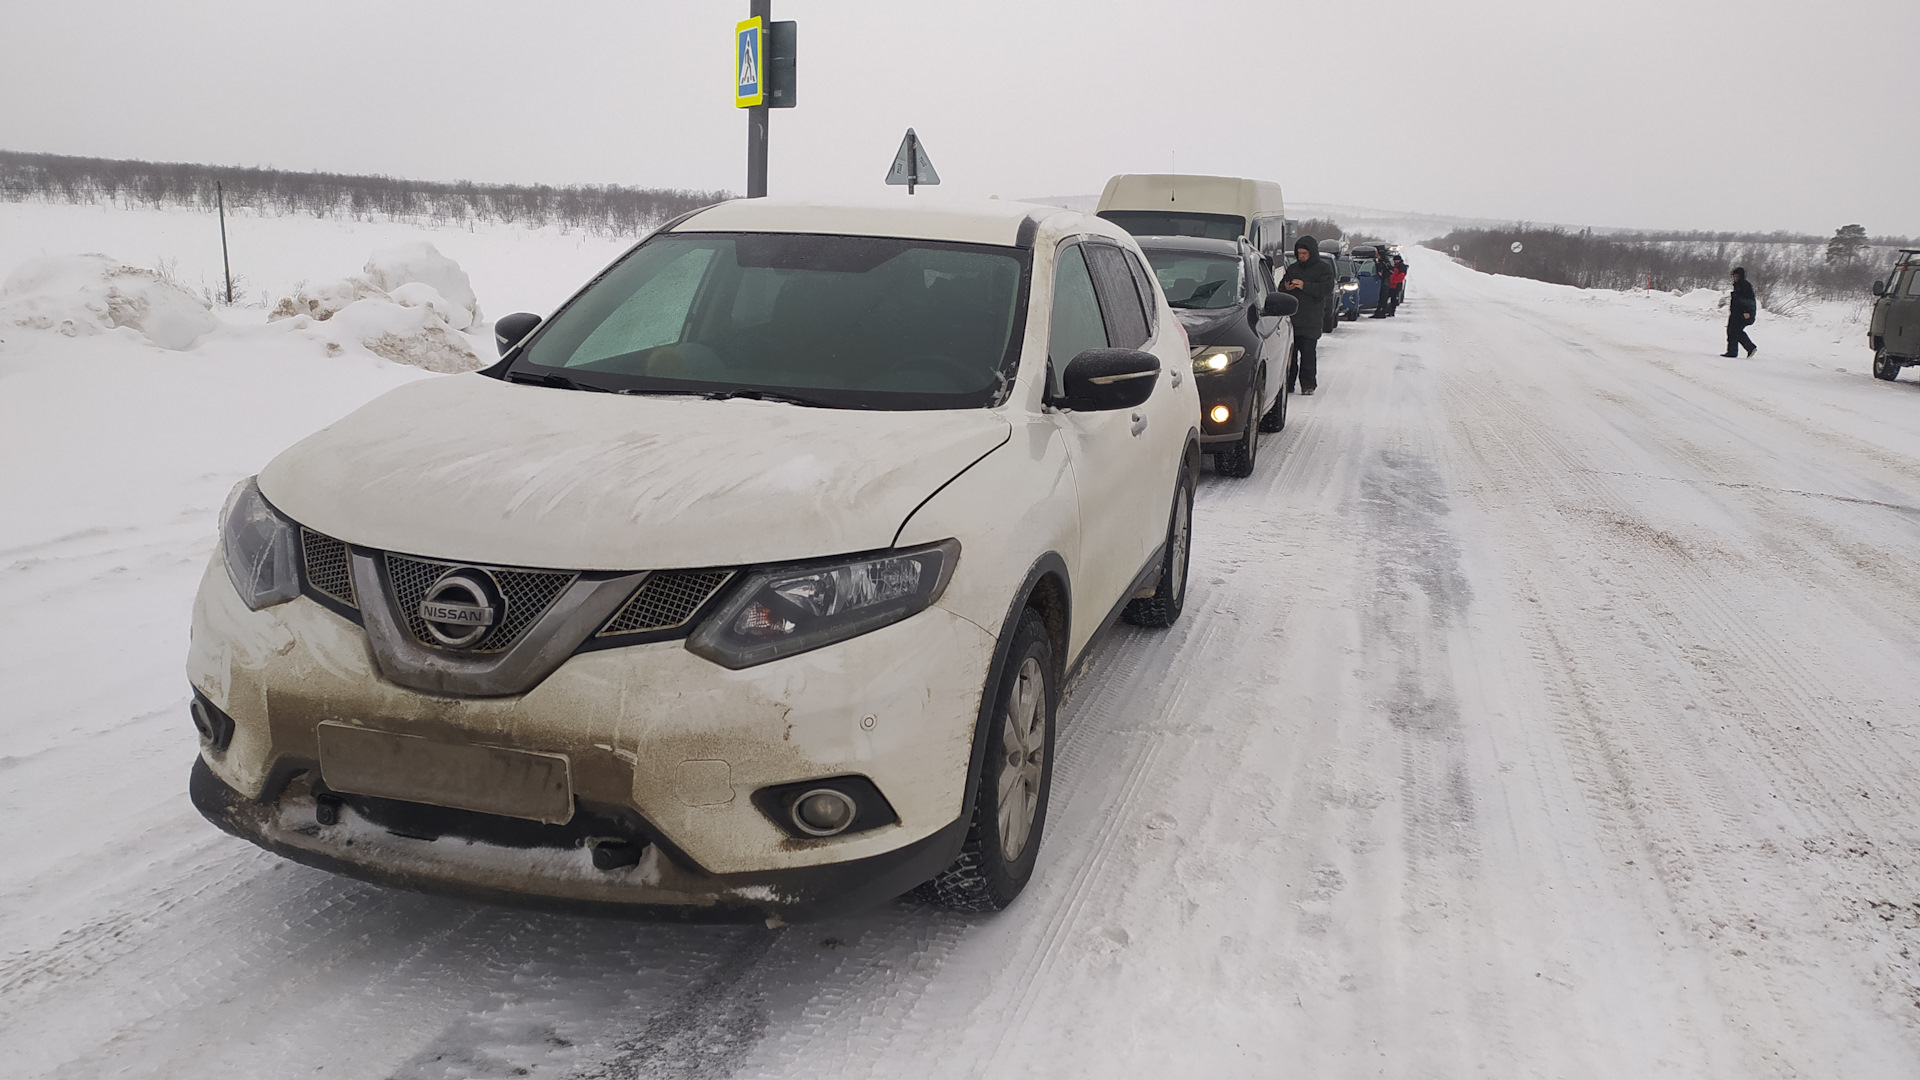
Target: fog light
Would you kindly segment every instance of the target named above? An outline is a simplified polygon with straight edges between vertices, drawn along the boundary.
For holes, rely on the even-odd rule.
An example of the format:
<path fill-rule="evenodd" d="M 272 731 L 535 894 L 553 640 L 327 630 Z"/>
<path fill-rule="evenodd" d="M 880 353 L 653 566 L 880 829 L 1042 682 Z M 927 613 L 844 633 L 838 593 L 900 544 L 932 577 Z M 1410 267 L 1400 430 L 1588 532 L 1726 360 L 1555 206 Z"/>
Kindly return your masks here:
<path fill-rule="evenodd" d="M 856 808 L 851 798 L 838 790 L 821 788 L 808 791 L 795 801 L 791 813 L 792 821 L 799 830 L 811 836 L 823 837 L 836 835 L 851 827 L 856 815 Z"/>
<path fill-rule="evenodd" d="M 1210 419 L 1216 423 L 1225 423 L 1230 418 L 1231 414 L 1230 409 L 1225 405 L 1216 405 L 1210 410 L 1209 415 Z"/>
<path fill-rule="evenodd" d="M 233 720 L 196 690 L 193 690 L 189 706 L 190 718 L 203 743 L 215 752 L 224 752 L 229 746 L 234 735 L 235 725 Z"/>

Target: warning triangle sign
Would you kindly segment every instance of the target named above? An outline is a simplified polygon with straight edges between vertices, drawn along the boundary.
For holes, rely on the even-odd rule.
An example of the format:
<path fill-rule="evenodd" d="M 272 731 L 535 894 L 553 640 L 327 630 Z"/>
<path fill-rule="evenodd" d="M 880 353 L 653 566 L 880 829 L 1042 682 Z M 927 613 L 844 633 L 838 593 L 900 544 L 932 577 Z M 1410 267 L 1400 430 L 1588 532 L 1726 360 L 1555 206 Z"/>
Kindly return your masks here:
<path fill-rule="evenodd" d="M 938 185 L 941 181 L 922 144 L 913 129 L 909 127 L 889 169 L 885 182 L 889 185 L 908 185 L 910 194 L 915 185 Z"/>

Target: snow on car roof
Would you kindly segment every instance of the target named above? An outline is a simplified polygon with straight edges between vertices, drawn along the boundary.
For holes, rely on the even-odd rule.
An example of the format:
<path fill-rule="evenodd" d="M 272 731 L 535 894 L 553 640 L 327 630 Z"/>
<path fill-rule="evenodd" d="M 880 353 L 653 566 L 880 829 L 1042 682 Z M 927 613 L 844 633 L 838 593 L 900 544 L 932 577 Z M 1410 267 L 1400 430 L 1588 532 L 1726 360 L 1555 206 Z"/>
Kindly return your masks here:
<path fill-rule="evenodd" d="M 1062 208 L 1000 200 L 925 199 L 914 202 L 843 203 L 764 199 L 737 199 L 702 210 L 674 227 L 675 232 L 786 232 L 882 236 L 1014 246 L 1024 238 L 1030 243 L 1037 223 L 1056 214 L 1075 214 Z"/>

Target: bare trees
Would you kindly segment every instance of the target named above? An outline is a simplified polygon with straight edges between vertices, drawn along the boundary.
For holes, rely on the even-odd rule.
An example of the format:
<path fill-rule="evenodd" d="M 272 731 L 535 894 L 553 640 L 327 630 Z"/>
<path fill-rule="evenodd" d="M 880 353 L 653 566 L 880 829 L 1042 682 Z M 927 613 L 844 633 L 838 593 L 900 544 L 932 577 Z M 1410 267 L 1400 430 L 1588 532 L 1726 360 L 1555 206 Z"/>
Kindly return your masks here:
<path fill-rule="evenodd" d="M 1730 267 L 1745 266 L 1763 307 L 1781 315 L 1810 300 L 1864 296 L 1874 268 L 1890 248 L 1911 243 L 1900 238 L 1869 238 L 1861 225 L 1843 226 L 1831 240 L 1797 234 L 1631 233 L 1597 234 L 1591 229 L 1573 231 L 1522 224 L 1503 229 L 1462 229 L 1426 242 L 1427 246 L 1452 254 L 1476 269 L 1585 288 L 1682 290 L 1725 287 Z M 1847 253 L 1837 257 L 1835 244 Z"/>
<path fill-rule="evenodd" d="M 636 235 L 678 214 L 733 197 L 726 191 L 633 188 L 611 185 L 527 186 L 417 181 L 387 177 L 202 166 L 0 151 L 0 201 L 30 201 L 214 208 L 216 180 L 223 185 L 227 206 L 268 214 L 311 213 L 317 217 L 384 218 L 451 224 L 473 221 L 514 223 L 532 227 L 555 225 L 606 235 Z"/>

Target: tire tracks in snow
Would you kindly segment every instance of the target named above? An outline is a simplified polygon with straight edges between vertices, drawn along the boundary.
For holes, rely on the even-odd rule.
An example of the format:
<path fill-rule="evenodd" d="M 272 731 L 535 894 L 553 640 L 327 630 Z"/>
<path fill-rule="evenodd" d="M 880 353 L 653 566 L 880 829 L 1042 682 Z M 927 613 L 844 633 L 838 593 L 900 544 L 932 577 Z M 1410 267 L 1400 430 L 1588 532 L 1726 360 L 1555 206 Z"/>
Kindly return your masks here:
<path fill-rule="evenodd" d="M 1549 683 L 1564 739 L 1587 757 L 1590 790 L 1641 838 L 1675 906 L 1715 959 L 1718 991 L 1750 1025 L 1747 1063 L 1756 1073 L 1826 1066 L 1851 1054 L 1898 1054 L 1882 1040 L 1869 1050 L 1834 1045 L 1824 1065 L 1816 1048 L 1830 1037 L 1806 1022 L 1805 981 L 1781 978 L 1803 963 L 1807 944 L 1837 935 L 1833 913 L 1802 885 L 1809 865 L 1819 865 L 1829 880 L 1860 879 L 1858 857 L 1850 866 L 1789 851 L 1793 836 L 1880 835 L 1899 830 L 1902 813 L 1870 823 L 1836 789 L 1854 782 L 1893 792 L 1912 785 L 1912 762 L 1858 726 L 1830 722 L 1847 697 L 1803 657 L 1808 641 L 1785 648 L 1775 626 L 1761 632 L 1754 611 L 1733 605 L 1726 585 L 1746 561 L 1657 526 L 1614 484 L 1622 470 L 1600 468 L 1534 419 L 1550 410 L 1480 382 L 1450 394 L 1450 409 L 1462 418 L 1462 437 L 1493 474 L 1521 481 L 1500 494 L 1531 504 L 1531 519 L 1507 513 L 1503 532 L 1531 549 L 1526 565 L 1570 564 L 1571 574 L 1528 574 L 1541 671 L 1561 673 L 1558 688 Z M 1638 408 L 1657 446 L 1711 472 L 1711 455 L 1687 452 L 1686 441 L 1663 434 L 1657 404 Z M 1732 487 L 1775 527 L 1807 532 L 1768 490 Z M 1867 876 L 1879 887 L 1914 888 L 1910 869 L 1890 862 Z M 1565 548 L 1582 520 L 1599 525 L 1576 559 Z M 1585 625 L 1590 640 L 1571 646 L 1559 627 Z M 1619 373 L 1580 368 L 1568 378 L 1600 382 Z M 1590 632 L 1598 624 L 1616 647 L 1596 648 Z M 1633 672 L 1622 659 L 1638 655 L 1655 663 Z M 1648 724 L 1661 711 L 1680 724 Z M 1903 977 L 1878 981 L 1899 993 Z M 1770 789 L 1769 805 L 1759 807 L 1756 792 Z M 1553 530 L 1537 524 L 1542 517 L 1564 523 Z"/>

